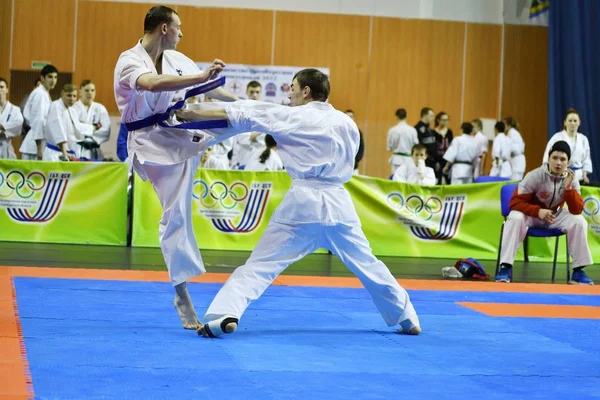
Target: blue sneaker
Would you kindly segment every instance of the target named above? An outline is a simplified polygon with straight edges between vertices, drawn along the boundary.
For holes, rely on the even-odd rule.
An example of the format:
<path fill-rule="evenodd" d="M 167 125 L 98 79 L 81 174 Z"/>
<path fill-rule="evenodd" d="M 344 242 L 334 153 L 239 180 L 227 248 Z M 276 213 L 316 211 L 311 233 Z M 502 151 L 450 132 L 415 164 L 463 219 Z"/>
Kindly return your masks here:
<path fill-rule="evenodd" d="M 511 282 L 512 274 L 512 268 L 502 267 L 501 267 L 495 278 L 496 283 L 497 282 L 502 282 L 509 283 Z"/>
<path fill-rule="evenodd" d="M 594 285 L 594 283 L 587 275 L 583 269 L 572 272 L 572 276 L 571 279 L 569 283 L 571 284 L 590 285 Z"/>

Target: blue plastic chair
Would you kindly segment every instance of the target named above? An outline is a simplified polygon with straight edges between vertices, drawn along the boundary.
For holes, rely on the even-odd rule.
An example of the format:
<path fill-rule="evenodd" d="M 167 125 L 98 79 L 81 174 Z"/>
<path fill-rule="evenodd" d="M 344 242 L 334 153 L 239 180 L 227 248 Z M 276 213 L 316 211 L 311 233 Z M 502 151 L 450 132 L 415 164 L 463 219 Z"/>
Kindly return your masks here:
<path fill-rule="evenodd" d="M 394 173 L 393 175 L 392 173 L 389 177 L 389 180 L 393 180 Z"/>
<path fill-rule="evenodd" d="M 555 279 L 559 241 L 559 237 L 567 234 L 558 229 L 534 228 L 529 228 L 527 234 L 523 243 L 524 247 L 524 261 L 529 263 L 528 252 L 528 237 L 555 237 L 556 239 L 555 243 L 552 276 L 552 283 L 554 283 Z M 516 183 L 505 184 L 501 189 L 501 213 L 504 219 L 504 221 L 501 229 L 500 242 L 498 248 L 498 254 L 496 268 L 496 274 L 498 273 L 500 266 L 500 258 L 504 228 L 504 224 L 511 210 L 510 209 L 509 204 L 513 194 L 518 186 Z M 570 258 L 568 246 L 568 240 L 567 243 L 566 261 L 567 279 L 567 284 L 570 279 Z"/>
<path fill-rule="evenodd" d="M 493 176 L 489 176 L 483 175 L 484 176 L 479 176 L 475 178 L 474 183 L 485 183 L 492 182 L 509 181 L 512 179 L 510 178 Z"/>

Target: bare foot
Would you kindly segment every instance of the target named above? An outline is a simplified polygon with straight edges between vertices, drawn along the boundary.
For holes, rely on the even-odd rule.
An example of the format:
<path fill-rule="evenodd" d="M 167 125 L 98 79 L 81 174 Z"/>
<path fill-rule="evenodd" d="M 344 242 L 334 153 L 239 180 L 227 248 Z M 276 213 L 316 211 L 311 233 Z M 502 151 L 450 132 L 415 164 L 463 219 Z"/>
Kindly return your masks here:
<path fill-rule="evenodd" d="M 397 333 L 412 335 L 419 335 L 422 331 L 419 325 L 414 324 L 410 319 L 406 319 L 400 323 L 400 328 Z"/>
<path fill-rule="evenodd" d="M 184 329 L 197 330 L 203 326 L 201 322 L 199 321 L 185 282 L 176 286 L 175 285 L 176 293 L 174 301 L 174 306 L 177 310 Z"/>

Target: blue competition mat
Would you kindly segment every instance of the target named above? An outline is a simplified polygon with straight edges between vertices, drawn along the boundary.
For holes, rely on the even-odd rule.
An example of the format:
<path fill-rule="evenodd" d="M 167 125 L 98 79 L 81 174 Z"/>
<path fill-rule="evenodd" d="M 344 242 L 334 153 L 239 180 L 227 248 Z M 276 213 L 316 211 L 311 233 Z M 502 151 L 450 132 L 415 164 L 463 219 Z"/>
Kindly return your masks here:
<path fill-rule="evenodd" d="M 425 332 L 420 336 L 414 337 L 397 334 L 385 325 L 364 289 L 273 286 L 246 312 L 236 333 L 220 339 L 205 339 L 181 328 L 172 304 L 174 292 L 169 283 L 32 278 L 14 278 L 18 305 L 36 399 L 199 399 L 314 399 L 587 399 L 600 398 L 600 320 L 490 317 L 456 304 L 463 301 L 484 302 L 600 306 L 600 296 L 477 292 L 409 291 Z M 200 318 L 221 285 L 217 284 L 188 284 Z"/>

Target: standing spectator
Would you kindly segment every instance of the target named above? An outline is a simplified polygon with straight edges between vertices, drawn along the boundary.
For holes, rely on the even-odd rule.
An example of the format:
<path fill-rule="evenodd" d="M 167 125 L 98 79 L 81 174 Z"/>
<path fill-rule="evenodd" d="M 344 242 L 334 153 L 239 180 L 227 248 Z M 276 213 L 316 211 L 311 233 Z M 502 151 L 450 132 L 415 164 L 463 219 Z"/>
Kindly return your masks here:
<path fill-rule="evenodd" d="M 437 171 L 442 171 L 446 164 L 446 160 L 444 159 L 444 155 L 448 149 L 453 139 L 453 134 L 452 130 L 448 128 L 449 118 L 448 114 L 442 111 L 437 114 L 435 118 L 435 128 L 434 130 L 436 139 L 437 151 L 435 159 Z M 438 179 L 438 184 L 443 184 L 444 178 L 447 184 L 450 180 L 449 177 L 440 172 L 437 177 Z"/>
<path fill-rule="evenodd" d="M 434 132 L 428 127 L 434 120 L 435 115 L 432 109 L 428 107 L 421 108 L 420 117 L 420 121 L 415 126 L 418 135 L 419 143 L 423 144 L 427 149 L 428 157 L 425 164 L 435 170 L 435 156 L 437 153 L 436 137 Z"/>
<path fill-rule="evenodd" d="M 588 174 L 593 173 L 589 142 L 586 136 L 578 132 L 580 124 L 580 117 L 577 110 L 572 108 L 566 111 L 563 130 L 554 134 L 546 146 L 543 162 L 548 163 L 548 154 L 554 143 L 562 140 L 569 144 L 571 152 L 571 156 L 569 164 L 569 168 L 575 173 L 575 179 L 582 184 L 590 184 Z"/>
<path fill-rule="evenodd" d="M 512 144 L 509 138 L 505 134 L 505 123 L 499 120 L 495 125 L 494 129 L 495 131 L 495 138 L 493 142 L 492 153 L 493 162 L 491 171 L 490 172 L 490 176 L 495 176 L 507 178 L 512 178 L 512 170 L 510 160 L 512 149 Z"/>
<path fill-rule="evenodd" d="M 359 162 L 363 159 L 364 155 L 365 146 L 364 144 L 364 140 L 362 132 L 359 127 L 359 146 L 358 151 L 355 157 L 355 161 L 353 174 L 358 176 L 359 172 Z M 349 109 L 345 111 L 346 115 L 351 116 L 352 120 L 356 122 L 353 110 Z"/>
<path fill-rule="evenodd" d="M 416 129 L 410 126 L 406 123 L 407 113 L 404 107 L 396 110 L 395 114 L 398 120 L 398 123 L 388 131 L 387 140 L 387 149 L 393 153 L 389 160 L 392 174 L 394 174 L 397 169 L 405 163 L 410 162 L 411 158 L 411 152 L 414 146 L 419 143 L 419 138 Z"/>
<path fill-rule="evenodd" d="M 12 138 L 21 134 L 23 119 L 20 108 L 10 103 L 7 98 L 9 91 L 8 83 L 6 79 L 0 77 L 0 159 L 14 159 L 16 158 L 11 141 Z"/>
<path fill-rule="evenodd" d="M 451 184 L 467 184 L 473 182 L 473 165 L 478 156 L 478 149 L 475 141 L 473 137 L 474 133 L 473 127 L 471 123 L 465 122 L 461 126 L 461 136 L 454 139 L 443 157 L 447 162 L 442 172 L 445 176 L 451 168 L 450 176 L 451 178 Z"/>
<path fill-rule="evenodd" d="M 511 117 L 505 117 L 504 122 L 508 131 L 506 134 L 511 141 L 512 145 L 511 159 L 512 179 L 517 180 L 522 180 L 526 167 L 525 148 L 525 144 L 519 131 L 518 130 L 518 123 Z"/>
<path fill-rule="evenodd" d="M 83 158 L 99 160 L 103 158 L 100 149 L 100 145 L 109 140 L 111 131 L 110 118 L 106 109 L 102 104 L 95 102 L 96 90 L 95 84 L 90 80 L 83 80 L 80 86 L 80 100 L 77 101 L 72 108 L 75 125 L 84 137 L 84 140 L 80 141 L 75 151 L 78 158 Z"/>
<path fill-rule="evenodd" d="M 483 174 L 483 170 L 486 156 L 488 152 L 489 140 L 482 131 L 483 127 L 482 121 L 479 119 L 474 119 L 472 122 L 474 129 L 476 133 L 474 137 L 479 150 L 480 154 L 474 166 L 474 179 Z"/>

